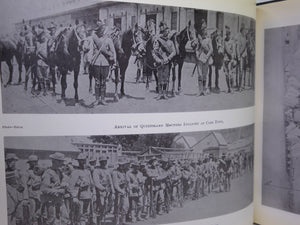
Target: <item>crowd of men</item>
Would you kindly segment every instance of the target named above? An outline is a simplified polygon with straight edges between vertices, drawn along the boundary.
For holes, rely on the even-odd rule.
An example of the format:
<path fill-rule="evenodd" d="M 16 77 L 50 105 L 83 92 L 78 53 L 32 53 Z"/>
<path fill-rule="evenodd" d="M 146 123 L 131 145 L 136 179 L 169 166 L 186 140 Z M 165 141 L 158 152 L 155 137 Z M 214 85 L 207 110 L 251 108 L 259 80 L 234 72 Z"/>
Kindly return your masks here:
<path fill-rule="evenodd" d="M 130 161 L 122 157 L 113 165 L 108 165 L 108 158 L 103 156 L 97 157 L 89 157 L 81 152 L 76 158 L 72 159 L 59 152 L 49 155 L 50 166 L 44 169 L 41 162 L 37 155 L 30 155 L 27 160 L 21 160 L 13 153 L 7 153 L 5 158 L 6 164 L 6 178 L 8 221 L 9 225 L 59 225 L 63 224 L 84 225 L 105 224 L 109 222 L 115 224 L 125 224 L 129 221 L 133 223 L 155 217 L 169 212 L 175 207 L 182 207 L 189 201 L 198 201 L 201 205 L 201 198 L 220 192 L 229 192 L 231 188 L 231 181 L 253 170 L 253 153 L 242 152 L 223 154 L 219 157 L 212 154 L 203 156 L 197 160 L 187 159 L 166 159 L 153 157 L 148 160 Z M 19 167 L 24 161 L 28 164 L 27 169 Z"/>
<path fill-rule="evenodd" d="M 193 33 L 189 37 L 195 56 L 195 65 L 193 73 L 198 73 L 198 96 L 209 94 L 213 89 L 215 93 L 220 93 L 219 72 L 223 69 L 226 78 L 227 92 L 232 93 L 235 86 L 237 91 L 242 91 L 247 85 L 251 88 L 254 88 L 255 33 L 251 30 L 246 28 L 244 23 L 241 24 L 238 34 L 233 36 L 231 30 L 230 26 L 226 25 L 224 35 L 222 30 L 208 28 L 205 20 L 202 19 L 200 29 L 196 31 L 193 27 Z M 117 55 L 118 50 L 112 40 L 115 36 L 119 36 L 122 32 L 119 27 L 108 28 L 103 22 L 99 21 L 95 22 L 96 27 L 87 27 L 84 23 L 81 29 L 77 29 L 80 21 L 76 21 L 73 27 L 71 24 L 68 29 L 74 28 L 81 43 L 80 49 L 82 65 L 84 73 L 90 73 L 90 76 L 95 78 L 95 95 L 100 104 L 106 105 L 105 97 L 106 95 L 106 83 L 110 73 L 118 66 Z M 24 43 L 23 54 L 23 59 L 26 71 L 24 88 L 27 90 L 28 82 L 32 73 L 32 93 L 36 93 L 35 89 L 37 84 L 44 95 L 47 95 L 47 90 L 50 90 L 50 84 L 53 84 L 53 93 L 55 94 L 56 75 L 55 72 L 56 69 L 54 60 L 57 41 L 66 28 L 52 23 L 47 27 L 41 24 L 34 26 L 24 25 L 20 33 L 20 37 Z M 132 50 L 132 55 L 136 56 L 137 72 L 137 80 L 141 77 L 142 71 L 147 65 L 139 60 L 146 55 L 145 41 L 150 39 L 138 41 L 138 34 L 141 30 L 148 33 L 153 38 L 153 47 L 150 54 L 154 61 L 154 66 L 153 70 L 157 79 L 157 85 L 156 89 L 159 95 L 158 99 L 166 99 L 167 97 L 172 68 L 176 66 L 175 56 L 180 54 L 178 39 L 176 37 L 180 32 L 171 31 L 164 20 L 160 22 L 158 31 L 156 31 L 154 21 L 149 20 L 145 27 L 137 26 L 133 28 L 134 43 Z M 213 87 L 213 70 L 214 74 L 215 87 Z"/>

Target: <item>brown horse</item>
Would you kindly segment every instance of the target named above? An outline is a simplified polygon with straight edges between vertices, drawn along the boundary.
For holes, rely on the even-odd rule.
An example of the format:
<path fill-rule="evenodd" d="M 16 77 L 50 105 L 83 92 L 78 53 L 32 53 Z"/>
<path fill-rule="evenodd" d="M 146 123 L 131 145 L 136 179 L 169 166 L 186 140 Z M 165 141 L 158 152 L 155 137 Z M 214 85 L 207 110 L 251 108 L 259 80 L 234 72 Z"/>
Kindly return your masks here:
<path fill-rule="evenodd" d="M 55 50 L 55 62 L 57 66 L 58 70 L 61 75 L 61 97 L 63 100 L 66 96 L 65 93 L 67 86 L 67 82 L 66 80 L 68 71 L 74 71 L 74 79 L 73 86 L 75 90 L 75 94 L 74 98 L 77 102 L 79 100 L 78 91 L 78 78 L 80 67 L 81 58 L 80 49 L 80 44 L 81 40 L 78 34 L 79 30 L 83 27 L 79 26 L 75 28 L 68 28 L 61 32 L 57 38 Z"/>
<path fill-rule="evenodd" d="M 18 65 L 19 72 L 19 76 L 18 83 L 20 84 L 22 81 L 21 75 L 22 73 L 22 65 L 23 45 L 21 39 L 20 39 L 16 37 L 12 38 L 8 38 L 0 40 L 0 72 L 1 82 L 3 85 L 3 78 L 2 76 L 1 63 L 5 61 L 9 69 L 9 78 L 5 85 L 6 88 L 6 86 L 11 84 L 13 79 L 13 65 L 12 63 L 14 56 L 16 60 Z"/>

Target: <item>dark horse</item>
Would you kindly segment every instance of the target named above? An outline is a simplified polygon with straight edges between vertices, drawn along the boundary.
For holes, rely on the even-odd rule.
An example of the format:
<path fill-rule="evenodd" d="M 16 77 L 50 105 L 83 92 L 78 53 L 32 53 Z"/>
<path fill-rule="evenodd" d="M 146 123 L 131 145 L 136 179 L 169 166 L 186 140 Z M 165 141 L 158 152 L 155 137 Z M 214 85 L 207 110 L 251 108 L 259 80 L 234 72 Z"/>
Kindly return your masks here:
<path fill-rule="evenodd" d="M 74 71 L 74 80 L 73 84 L 75 91 L 75 95 L 74 97 L 77 102 L 79 98 L 78 95 L 78 76 L 79 74 L 81 57 L 79 48 L 80 42 L 80 38 L 77 34 L 79 27 L 76 28 L 68 28 L 63 31 L 59 35 L 57 39 L 55 51 L 55 59 L 58 70 L 61 75 L 61 90 L 62 88 L 61 97 L 62 99 L 66 98 L 65 93 L 67 87 L 67 83 L 66 78 L 68 71 Z"/>
<path fill-rule="evenodd" d="M 175 86 L 176 74 L 175 69 L 176 71 L 176 65 L 178 65 L 178 93 L 182 92 L 181 91 L 181 79 L 182 69 L 185 57 L 186 57 L 186 46 L 189 41 L 192 42 L 194 37 L 194 35 L 192 35 L 191 28 L 191 21 L 189 21 L 188 26 L 187 26 L 177 35 L 170 39 L 173 41 L 176 50 L 176 54 L 173 59 L 172 72 L 172 93 L 174 96 L 175 90 Z"/>
<path fill-rule="evenodd" d="M 9 69 L 9 78 L 5 86 L 9 85 L 12 83 L 13 73 L 13 67 L 12 62 L 14 55 L 18 65 L 19 75 L 18 83 L 20 84 L 22 80 L 21 76 L 22 72 L 22 65 L 23 45 L 21 41 L 22 40 L 5 39 L 7 40 L 0 40 L 0 71 L 1 83 L 3 83 L 1 64 L 4 60 L 5 61 Z"/>

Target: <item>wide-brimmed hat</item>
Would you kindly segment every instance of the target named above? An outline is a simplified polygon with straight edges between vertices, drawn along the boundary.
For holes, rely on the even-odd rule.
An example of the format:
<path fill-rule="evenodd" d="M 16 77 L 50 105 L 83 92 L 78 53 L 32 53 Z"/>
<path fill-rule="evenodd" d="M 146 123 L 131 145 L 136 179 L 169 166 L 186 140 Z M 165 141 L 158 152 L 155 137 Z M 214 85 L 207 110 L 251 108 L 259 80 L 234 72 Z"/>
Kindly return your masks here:
<path fill-rule="evenodd" d="M 150 164 L 154 164 L 152 163 L 158 160 L 154 157 L 152 157 L 148 162 Z"/>
<path fill-rule="evenodd" d="M 104 34 L 106 32 L 107 28 L 108 27 L 104 24 L 99 24 L 101 25 L 96 26 L 94 29 L 96 33 Z"/>
<path fill-rule="evenodd" d="M 15 155 L 17 154 L 12 153 L 8 153 L 5 158 L 6 161 L 13 160 L 18 160 L 19 158 Z"/>
<path fill-rule="evenodd" d="M 28 158 L 27 162 L 35 162 L 39 160 L 38 156 L 36 155 L 30 155 Z"/>
<path fill-rule="evenodd" d="M 49 158 L 60 161 L 64 161 L 65 159 L 65 155 L 63 153 L 57 152 L 55 153 L 50 155 Z"/>
<path fill-rule="evenodd" d="M 47 28 L 49 31 L 57 27 L 57 25 L 53 22 L 51 22 L 49 26 Z"/>
<path fill-rule="evenodd" d="M 119 166 L 123 166 L 128 164 L 131 163 L 127 160 L 123 158 L 119 158 L 121 159 L 118 159 L 118 164 Z"/>
<path fill-rule="evenodd" d="M 100 156 L 98 160 L 99 162 L 103 161 L 107 161 L 109 159 L 105 156 Z"/>
<path fill-rule="evenodd" d="M 140 165 L 137 161 L 134 161 L 130 162 L 131 167 L 139 167 Z"/>
<path fill-rule="evenodd" d="M 86 160 L 87 158 L 85 154 L 84 153 L 80 153 L 76 158 L 76 160 Z"/>

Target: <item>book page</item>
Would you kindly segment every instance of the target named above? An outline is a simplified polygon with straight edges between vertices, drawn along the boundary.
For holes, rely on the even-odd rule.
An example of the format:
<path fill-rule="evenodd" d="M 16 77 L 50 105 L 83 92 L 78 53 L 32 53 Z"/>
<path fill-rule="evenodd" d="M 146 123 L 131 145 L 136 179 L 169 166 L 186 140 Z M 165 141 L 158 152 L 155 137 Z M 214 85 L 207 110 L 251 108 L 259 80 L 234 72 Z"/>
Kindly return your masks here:
<path fill-rule="evenodd" d="M 127 224 L 174 224 L 249 225 L 253 223 L 254 94 L 255 86 L 254 62 L 255 58 L 255 2 L 251 0 L 209 1 L 133 1 L 57 0 L 42 2 L 35 0 L 20 1 L 4 1 L 0 3 L 1 55 L 1 129 L 0 180 L 1 184 L 0 205 L 3 224 Z"/>
<path fill-rule="evenodd" d="M 280 3 L 274 3 L 258 7 L 257 12 L 258 19 L 257 28 L 258 32 L 257 41 L 258 50 L 257 55 L 257 70 L 259 87 L 256 99 L 257 110 L 256 119 L 256 148 L 257 152 L 256 156 L 255 197 L 255 221 L 260 224 L 298 224 L 299 216 L 299 191 L 298 144 L 299 142 L 295 133 L 299 131 L 297 123 L 297 110 L 299 90 L 298 80 L 299 78 L 298 60 L 299 36 L 299 30 L 298 26 L 300 18 L 295 8 L 299 7 L 299 1 L 287 1 Z"/>

